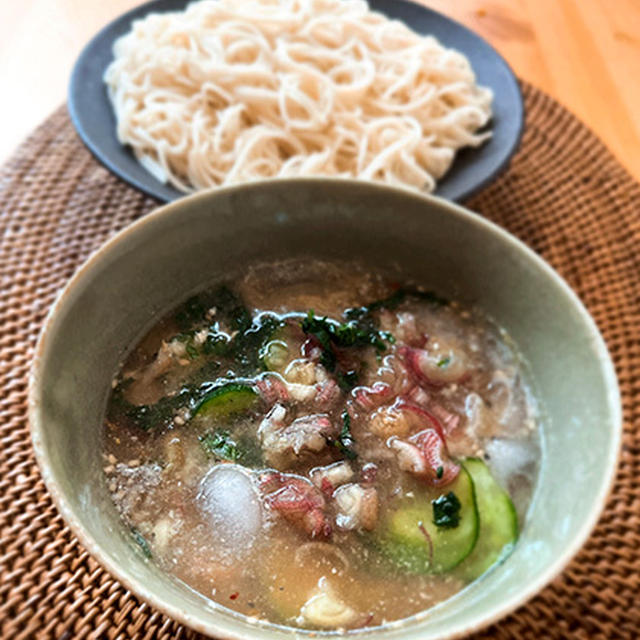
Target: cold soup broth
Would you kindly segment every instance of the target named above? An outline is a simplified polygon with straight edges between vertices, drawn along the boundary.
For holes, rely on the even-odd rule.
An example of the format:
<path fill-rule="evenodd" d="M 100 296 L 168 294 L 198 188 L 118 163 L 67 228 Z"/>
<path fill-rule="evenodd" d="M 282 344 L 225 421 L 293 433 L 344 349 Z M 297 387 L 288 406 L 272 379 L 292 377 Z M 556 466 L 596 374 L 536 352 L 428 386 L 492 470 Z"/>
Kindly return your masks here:
<path fill-rule="evenodd" d="M 517 540 L 532 494 L 540 457 L 535 408 L 523 378 L 523 366 L 508 336 L 481 313 L 418 287 L 351 264 L 285 262 L 254 267 L 238 278 L 193 297 L 158 322 L 129 355 L 115 378 L 107 412 L 104 441 L 105 477 L 112 498 L 141 553 L 210 599 L 246 615 L 280 624 L 313 629 L 356 629 L 408 617 L 452 596 L 508 556 Z"/>

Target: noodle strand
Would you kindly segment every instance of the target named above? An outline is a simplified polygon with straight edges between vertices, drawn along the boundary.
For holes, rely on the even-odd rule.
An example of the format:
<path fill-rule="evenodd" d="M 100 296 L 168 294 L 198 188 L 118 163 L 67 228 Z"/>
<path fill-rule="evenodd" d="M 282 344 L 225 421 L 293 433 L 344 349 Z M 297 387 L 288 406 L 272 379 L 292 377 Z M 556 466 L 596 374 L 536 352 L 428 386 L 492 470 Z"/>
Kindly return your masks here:
<path fill-rule="evenodd" d="M 403 24 L 371 11 L 365 1 L 357 0 L 200 0 L 189 5 L 184 11 L 150 15 L 133 23 L 132 30 L 114 43 L 114 59 L 103 76 L 116 115 L 118 141 L 131 147 L 139 162 L 158 179 L 184 192 L 220 185 L 279 176 L 328 175 L 383 181 L 432 191 L 462 146 L 479 146 L 491 136 L 490 131 L 478 132 L 491 120 L 491 90 L 478 86 L 468 60 L 461 53 L 444 48 L 435 38 L 416 34 Z"/>

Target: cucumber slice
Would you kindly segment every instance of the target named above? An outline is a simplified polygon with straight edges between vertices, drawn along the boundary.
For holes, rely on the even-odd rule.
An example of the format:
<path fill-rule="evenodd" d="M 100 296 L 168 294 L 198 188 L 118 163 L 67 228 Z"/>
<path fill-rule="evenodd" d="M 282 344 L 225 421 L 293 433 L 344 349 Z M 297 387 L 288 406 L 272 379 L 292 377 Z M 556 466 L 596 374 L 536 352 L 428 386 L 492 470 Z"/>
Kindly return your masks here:
<path fill-rule="evenodd" d="M 300 337 L 297 329 L 288 325 L 284 325 L 275 330 L 270 339 L 261 350 L 260 355 L 262 363 L 266 370 L 283 374 L 290 362 L 299 356 Z"/>
<path fill-rule="evenodd" d="M 383 521 L 376 544 L 382 554 L 397 566 L 410 573 L 441 573 L 451 570 L 466 558 L 474 548 L 478 534 L 478 517 L 473 480 L 463 467 L 457 479 L 445 488 L 430 488 L 418 498 L 403 499 L 399 508 L 391 511 Z M 439 527 L 434 522 L 434 511 L 433 502 L 443 496 L 447 496 L 452 491 L 460 502 L 459 523 L 454 527 Z"/>
<path fill-rule="evenodd" d="M 255 408 L 259 402 L 259 397 L 255 390 L 249 385 L 241 383 L 235 383 L 231 382 L 223 385 L 214 389 L 205 396 L 194 410 L 194 417 L 204 418 L 208 421 L 216 422 L 240 414 L 246 413 Z"/>
<path fill-rule="evenodd" d="M 282 373 L 285 369 L 291 359 L 288 346 L 285 341 L 278 339 L 272 339 L 265 346 L 261 357 L 263 365 L 267 370 Z"/>
<path fill-rule="evenodd" d="M 473 479 L 476 491 L 476 498 L 480 523 L 479 537 L 475 549 L 456 570 L 457 574 L 466 581 L 474 580 L 484 573 L 494 564 L 509 555 L 518 537 L 518 520 L 515 508 L 507 492 L 502 489 L 494 479 L 485 463 L 481 459 L 472 458 L 464 461 L 464 466 Z"/>

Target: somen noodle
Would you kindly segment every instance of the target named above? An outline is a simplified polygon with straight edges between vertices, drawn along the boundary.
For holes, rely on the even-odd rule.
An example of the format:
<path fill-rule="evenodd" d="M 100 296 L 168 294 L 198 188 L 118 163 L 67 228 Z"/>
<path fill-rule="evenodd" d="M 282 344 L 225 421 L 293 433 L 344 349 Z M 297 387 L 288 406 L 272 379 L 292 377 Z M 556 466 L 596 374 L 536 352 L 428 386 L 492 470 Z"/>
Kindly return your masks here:
<path fill-rule="evenodd" d="M 328 175 L 383 181 L 433 191 L 436 181 L 447 171 L 458 148 L 479 145 L 491 135 L 488 131 L 477 133 L 491 119 L 491 90 L 478 86 L 468 60 L 459 52 L 443 47 L 434 37 L 418 35 L 403 24 L 370 10 L 366 2 L 355 0 L 204 0 L 189 5 L 184 11 L 150 15 L 133 23 L 132 30 L 114 43 L 114 59 L 104 76 L 117 119 L 117 135 L 122 144 L 130 145 L 141 164 L 157 178 L 185 192 L 208 187 L 276 176 Z"/>

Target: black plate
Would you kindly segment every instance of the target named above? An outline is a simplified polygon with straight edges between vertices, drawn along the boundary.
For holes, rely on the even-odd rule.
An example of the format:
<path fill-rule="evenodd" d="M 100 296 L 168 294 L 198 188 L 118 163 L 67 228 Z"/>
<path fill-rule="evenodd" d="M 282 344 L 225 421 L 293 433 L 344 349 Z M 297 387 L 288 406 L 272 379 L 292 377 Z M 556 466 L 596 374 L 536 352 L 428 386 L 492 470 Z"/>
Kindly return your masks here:
<path fill-rule="evenodd" d="M 492 138 L 481 147 L 464 149 L 458 153 L 453 165 L 437 186 L 436 195 L 453 200 L 462 200 L 487 184 L 503 170 L 517 147 L 521 136 L 524 115 L 522 96 L 515 76 L 503 58 L 485 41 L 467 28 L 435 11 L 404 0 L 369 0 L 370 7 L 402 21 L 419 33 L 434 35 L 443 45 L 457 49 L 469 58 L 480 85 L 489 87 L 494 91 Z M 184 195 L 172 187 L 159 182 L 138 163 L 130 149 L 121 145 L 117 140 L 115 119 L 102 78 L 105 70 L 112 59 L 112 46 L 114 41 L 129 30 L 132 20 L 140 18 L 151 12 L 163 12 L 184 9 L 189 0 L 154 0 L 124 14 L 103 28 L 86 46 L 75 65 L 70 82 L 68 104 L 72 121 L 83 141 L 100 162 L 117 175 L 138 189 L 162 201 L 170 201 Z"/>

